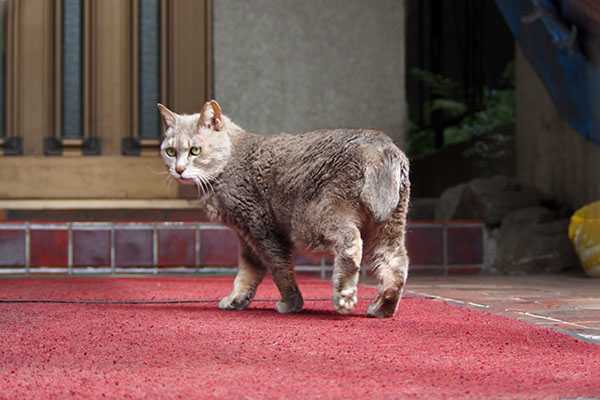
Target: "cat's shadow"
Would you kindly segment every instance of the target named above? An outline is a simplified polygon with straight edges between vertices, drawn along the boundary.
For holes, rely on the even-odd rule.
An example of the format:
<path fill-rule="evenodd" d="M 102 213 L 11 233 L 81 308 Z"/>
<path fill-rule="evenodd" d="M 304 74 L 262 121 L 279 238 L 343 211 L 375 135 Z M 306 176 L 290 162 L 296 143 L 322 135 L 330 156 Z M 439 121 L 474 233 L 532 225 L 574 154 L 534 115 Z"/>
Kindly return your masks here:
<path fill-rule="evenodd" d="M 177 304 L 135 304 L 126 306 L 120 305 L 120 307 L 134 307 L 145 310 L 153 310 L 160 311 L 173 310 L 198 313 L 205 313 L 209 315 L 219 314 L 224 315 L 231 314 L 231 316 L 243 318 L 245 317 L 254 320 L 262 317 L 272 319 L 275 315 L 283 319 L 289 318 L 294 319 L 313 319 L 335 321 L 346 320 L 350 318 L 367 318 L 365 314 L 355 312 L 348 314 L 340 314 L 334 310 L 311 309 L 310 307 L 305 307 L 299 313 L 282 314 L 278 313 L 275 308 L 257 307 L 250 307 L 243 311 L 223 310 L 219 309 L 216 305 Z"/>
<path fill-rule="evenodd" d="M 312 319 L 333 320 L 345 320 L 349 318 L 366 318 L 365 314 L 352 313 L 343 315 L 334 310 L 323 310 L 319 309 L 303 308 L 303 310 L 297 313 L 287 314 L 280 314 L 275 309 L 261 308 L 250 308 L 240 313 L 247 312 L 255 313 L 258 315 L 263 314 L 270 317 L 274 315 L 278 315 L 282 318 Z"/>

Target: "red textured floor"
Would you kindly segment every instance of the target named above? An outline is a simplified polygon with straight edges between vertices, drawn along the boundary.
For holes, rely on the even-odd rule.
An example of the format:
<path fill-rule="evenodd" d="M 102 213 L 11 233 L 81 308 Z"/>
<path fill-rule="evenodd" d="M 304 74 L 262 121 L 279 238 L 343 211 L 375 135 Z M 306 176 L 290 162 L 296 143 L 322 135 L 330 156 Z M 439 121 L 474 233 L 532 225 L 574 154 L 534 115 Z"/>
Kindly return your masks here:
<path fill-rule="evenodd" d="M 403 299 L 396 318 L 384 320 L 366 319 L 364 314 L 368 301 L 362 300 L 353 315 L 343 316 L 334 313 L 330 301 L 307 302 L 302 313 L 295 315 L 278 315 L 272 302 L 255 302 L 244 312 L 219 311 L 216 303 L 163 305 L 65 304 L 0 304 L 0 399 L 129 398 L 250 398 L 254 399 L 299 398 L 477 398 L 544 399 L 600 397 L 600 346 L 580 341 L 556 331 L 515 320 L 423 298 Z M 201 277 L 169 278 L 0 278 L 0 298 L 106 299 L 123 300 L 166 299 L 216 299 L 229 293 L 232 277 Z M 305 298 L 330 296 L 330 283 L 303 277 L 299 283 Z M 265 281 L 256 296 L 260 298 L 276 297 L 273 282 Z M 373 296 L 373 289 L 361 288 L 359 296 Z"/>

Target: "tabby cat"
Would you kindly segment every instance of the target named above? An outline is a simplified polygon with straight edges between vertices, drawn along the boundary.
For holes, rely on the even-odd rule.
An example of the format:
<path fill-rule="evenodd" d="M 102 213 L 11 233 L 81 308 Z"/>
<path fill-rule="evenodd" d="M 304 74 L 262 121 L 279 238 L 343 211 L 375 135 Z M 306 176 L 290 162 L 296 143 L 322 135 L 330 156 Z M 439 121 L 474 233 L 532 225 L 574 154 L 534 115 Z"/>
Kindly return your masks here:
<path fill-rule="evenodd" d="M 303 308 L 303 299 L 295 278 L 292 254 L 295 248 L 304 248 L 320 251 L 331 251 L 335 256 L 333 270 L 333 304 L 339 313 L 349 313 L 357 304 L 357 286 L 361 261 L 365 263 L 376 272 L 379 282 L 378 296 L 368 307 L 367 315 L 371 317 L 391 317 L 396 313 L 408 272 L 408 260 L 405 244 L 405 230 L 410 188 L 408 159 L 385 134 L 375 130 L 353 129 L 329 129 L 300 134 L 259 135 L 247 132 L 222 113 L 219 105 L 214 100 L 206 103 L 199 114 L 179 115 L 158 104 L 166 128 L 159 152 L 171 176 L 181 184 L 198 186 L 201 204 L 211 219 L 230 227 L 237 233 L 240 252 L 239 266 L 231 294 L 220 301 L 219 308 L 230 310 L 242 310 L 247 308 L 264 276 L 269 271 L 280 292 L 281 298 L 275 307 L 279 313 L 297 313 Z"/>

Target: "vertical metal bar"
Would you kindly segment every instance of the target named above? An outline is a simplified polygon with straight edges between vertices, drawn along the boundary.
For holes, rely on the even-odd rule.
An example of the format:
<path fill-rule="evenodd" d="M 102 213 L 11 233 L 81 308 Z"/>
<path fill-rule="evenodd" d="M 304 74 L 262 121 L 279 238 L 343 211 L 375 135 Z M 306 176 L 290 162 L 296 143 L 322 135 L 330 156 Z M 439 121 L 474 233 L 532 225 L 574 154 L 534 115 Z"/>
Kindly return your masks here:
<path fill-rule="evenodd" d="M 30 262 L 31 258 L 30 253 L 30 241 L 31 243 L 30 237 L 31 233 L 30 224 L 28 221 L 25 224 L 26 235 L 25 238 L 25 272 L 28 277 L 30 274 Z"/>
<path fill-rule="evenodd" d="M 139 0 L 133 0 L 131 4 L 131 39 L 132 37 L 131 48 L 132 59 L 131 66 L 131 86 L 132 90 L 131 99 L 131 118 L 132 138 L 140 138 L 139 125 L 139 120 L 140 116 L 139 109 L 139 72 L 140 64 L 139 29 L 140 23 Z"/>
<path fill-rule="evenodd" d="M 62 62 L 61 69 L 62 78 L 61 87 L 62 96 L 61 131 L 61 138 L 81 138 L 83 131 L 83 92 L 82 65 L 83 61 L 82 52 L 82 36 L 83 0 L 62 0 L 62 33 L 60 40 L 62 51 L 61 57 Z"/>
<path fill-rule="evenodd" d="M 5 72 L 6 92 L 5 96 L 6 100 L 6 107 L 5 111 L 6 119 L 6 131 L 5 133 L 7 137 L 13 132 L 12 123 L 11 110 L 14 106 L 12 99 L 12 88 L 14 81 L 12 78 L 12 59 L 14 58 L 12 50 L 12 40 L 14 33 L 13 4 L 13 0 L 7 0 L 6 5 L 6 59 Z"/>
<path fill-rule="evenodd" d="M 200 272 L 201 254 L 201 239 L 200 224 L 196 222 L 195 227 L 195 272 L 198 273 Z"/>
<path fill-rule="evenodd" d="M 152 233 L 152 237 L 153 247 L 152 251 L 153 261 L 153 274 L 156 275 L 158 274 L 158 229 L 157 224 L 155 221 L 153 224 Z"/>
<path fill-rule="evenodd" d="M 115 231 L 115 225 L 114 220 L 112 223 L 111 221 L 110 240 L 110 267 L 111 275 L 115 275 L 116 257 L 116 253 L 115 246 L 116 248 L 115 239 L 116 236 Z"/>
<path fill-rule="evenodd" d="M 5 77 L 5 57 L 6 47 L 2 45 L 2 52 L 0 52 L 0 138 L 4 138 L 6 136 L 5 123 Z M 5 1 L 0 2 L 0 43 L 5 43 L 6 21 L 6 8 L 7 6 Z"/>
<path fill-rule="evenodd" d="M 88 47 L 87 58 L 87 65 L 86 70 L 88 74 L 87 87 L 87 103 L 86 110 L 88 111 L 87 118 L 88 118 L 87 125 L 88 133 L 89 137 L 97 137 L 96 126 L 94 120 L 94 116 L 96 112 L 96 102 L 95 97 L 98 93 L 97 86 L 98 69 L 97 56 L 98 47 L 97 36 L 98 29 L 97 28 L 96 19 L 98 14 L 97 5 L 97 1 L 87 0 L 87 14 L 88 32 L 89 36 L 86 43 Z"/>
<path fill-rule="evenodd" d="M 53 136 L 56 138 L 60 138 L 62 129 L 62 54 L 63 52 L 61 39 L 63 26 L 62 21 L 62 15 L 63 5 L 62 0 L 54 0 L 54 50 L 53 54 L 54 58 L 54 120 L 54 129 Z"/>
<path fill-rule="evenodd" d="M 160 0 L 139 0 L 138 45 L 138 89 L 139 125 L 139 136 L 143 139 L 158 139 L 160 131 L 160 118 L 155 106 L 160 99 L 160 90 L 161 82 L 160 69 L 161 65 L 160 54 L 161 49 L 160 40 L 161 34 L 160 25 L 161 19 L 160 15 L 161 7 Z"/>
<path fill-rule="evenodd" d="M 7 123 L 7 136 L 17 136 L 19 131 L 19 124 L 18 120 L 19 110 L 19 97 L 18 93 L 19 77 L 19 61 L 20 57 L 19 52 L 19 35 L 20 25 L 19 21 L 20 11 L 20 1 L 16 0 L 9 0 L 7 3 L 8 8 L 7 33 L 7 63 L 6 67 L 7 97 L 6 109 Z"/>
<path fill-rule="evenodd" d="M 73 223 L 69 221 L 68 226 L 68 275 L 73 275 Z"/>
<path fill-rule="evenodd" d="M 442 223 L 442 233 L 443 257 L 444 275 L 447 276 L 448 274 L 448 242 L 447 237 L 448 221 L 444 220 Z"/>
<path fill-rule="evenodd" d="M 12 135 L 17 136 L 20 134 L 20 93 L 19 89 L 21 64 L 20 61 L 20 35 L 21 23 L 20 19 L 21 15 L 21 2 L 18 0 L 14 0 L 14 14 L 13 21 L 14 25 L 13 38 L 13 84 L 14 82 L 13 91 L 13 99 L 14 103 L 13 112 L 13 130 Z"/>
<path fill-rule="evenodd" d="M 91 138 L 91 68 L 92 64 L 91 55 L 91 0 L 83 0 L 82 8 L 83 42 L 82 46 L 83 58 L 83 80 L 82 84 L 83 88 L 83 97 L 82 101 L 83 111 L 83 127 L 82 136 L 85 138 Z"/>

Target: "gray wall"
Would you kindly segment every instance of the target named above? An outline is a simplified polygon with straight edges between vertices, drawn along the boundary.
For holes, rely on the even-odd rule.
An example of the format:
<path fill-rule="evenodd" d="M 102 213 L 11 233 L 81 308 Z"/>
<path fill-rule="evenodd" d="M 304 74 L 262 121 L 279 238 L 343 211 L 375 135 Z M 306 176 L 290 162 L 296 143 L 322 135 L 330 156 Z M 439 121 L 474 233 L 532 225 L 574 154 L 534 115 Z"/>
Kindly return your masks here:
<path fill-rule="evenodd" d="M 565 121 L 560 117 L 546 89 L 521 51 L 517 49 L 517 130 L 516 134 L 517 164 L 517 177 L 527 183 L 532 184 L 548 192 L 555 194 L 561 199 L 576 208 L 593 201 L 600 200 L 600 147 L 584 139 Z"/>
<path fill-rule="evenodd" d="M 383 129 L 399 144 L 403 143 L 406 114 L 404 76 L 404 0 L 215 0 L 214 5 L 214 95 L 223 108 L 223 112 L 247 130 L 260 133 L 288 132 L 293 133 L 328 127 L 366 127 Z"/>

